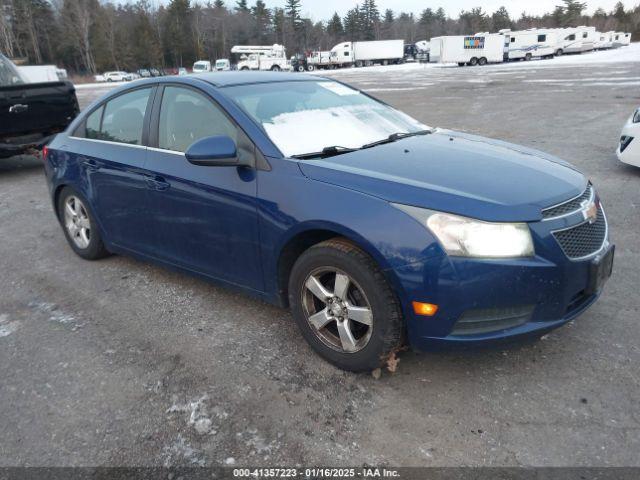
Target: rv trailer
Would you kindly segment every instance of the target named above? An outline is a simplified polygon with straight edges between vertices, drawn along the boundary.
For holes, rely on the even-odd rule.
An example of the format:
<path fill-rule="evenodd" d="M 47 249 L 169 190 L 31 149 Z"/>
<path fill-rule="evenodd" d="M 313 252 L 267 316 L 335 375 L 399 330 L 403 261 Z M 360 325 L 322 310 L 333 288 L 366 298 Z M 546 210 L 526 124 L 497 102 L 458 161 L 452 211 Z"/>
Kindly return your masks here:
<path fill-rule="evenodd" d="M 505 38 L 503 34 L 490 34 L 485 33 L 472 36 L 443 36 L 430 39 L 430 62 L 435 63 L 456 63 L 460 66 L 469 65 L 469 66 L 482 65 L 489 63 L 500 63 L 504 61 Z"/>

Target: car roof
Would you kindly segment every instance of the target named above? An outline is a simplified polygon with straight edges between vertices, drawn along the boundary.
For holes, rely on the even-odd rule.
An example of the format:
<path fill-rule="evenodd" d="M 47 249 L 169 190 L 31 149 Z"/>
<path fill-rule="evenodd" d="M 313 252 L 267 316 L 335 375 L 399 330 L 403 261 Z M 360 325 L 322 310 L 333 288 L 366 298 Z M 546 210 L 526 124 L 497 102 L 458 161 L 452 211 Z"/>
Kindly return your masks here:
<path fill-rule="evenodd" d="M 261 83 L 271 83 L 295 81 L 312 81 L 325 80 L 320 77 L 298 73 L 277 72 L 265 71 L 229 71 L 225 72 L 215 72 L 198 74 L 194 77 L 205 81 L 215 86 L 220 87 Z"/>

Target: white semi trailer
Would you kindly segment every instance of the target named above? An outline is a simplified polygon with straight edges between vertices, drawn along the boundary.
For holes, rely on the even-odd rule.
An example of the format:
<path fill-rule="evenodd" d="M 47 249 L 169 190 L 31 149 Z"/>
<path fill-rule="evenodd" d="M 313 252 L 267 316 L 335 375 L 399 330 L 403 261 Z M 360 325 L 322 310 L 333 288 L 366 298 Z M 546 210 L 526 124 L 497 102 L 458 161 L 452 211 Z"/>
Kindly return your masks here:
<path fill-rule="evenodd" d="M 341 43 L 333 47 L 330 52 L 330 56 L 331 64 L 338 67 L 349 66 L 361 67 L 378 63 L 384 65 L 402 63 L 404 56 L 404 40 L 382 40 L 376 41 L 346 42 Z"/>
<path fill-rule="evenodd" d="M 489 63 L 500 63 L 504 61 L 505 43 L 505 36 L 502 34 L 492 34 L 485 33 L 472 36 L 445 36 L 432 38 L 430 41 L 430 62 L 435 63 L 456 63 L 460 66 L 469 65 L 469 66 L 482 65 Z"/>

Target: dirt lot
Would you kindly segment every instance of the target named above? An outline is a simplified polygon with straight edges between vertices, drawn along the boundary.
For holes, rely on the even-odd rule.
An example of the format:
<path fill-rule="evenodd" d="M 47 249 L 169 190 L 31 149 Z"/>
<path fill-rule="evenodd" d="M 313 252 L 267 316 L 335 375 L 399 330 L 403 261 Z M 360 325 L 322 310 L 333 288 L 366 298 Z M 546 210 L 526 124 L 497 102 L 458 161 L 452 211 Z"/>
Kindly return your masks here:
<path fill-rule="evenodd" d="M 30 158 L 0 161 L 0 366 L 0 465 L 271 465 L 275 464 L 336 465 L 575 465 L 587 466 L 640 465 L 640 342 L 638 286 L 640 282 L 640 170 L 619 164 L 614 153 L 621 126 L 640 101 L 640 62 L 565 66 L 532 62 L 517 68 L 385 69 L 339 73 L 340 79 L 361 87 L 428 124 L 463 130 L 543 149 L 573 162 L 591 177 L 603 198 L 617 252 L 614 275 L 600 301 L 582 317 L 538 342 L 497 350 L 403 354 L 397 374 L 384 374 L 381 379 L 338 371 L 313 354 L 296 330 L 289 313 L 195 279 L 119 256 L 93 263 L 80 260 L 68 247 L 51 210 L 40 162 Z M 107 90 L 87 88 L 78 91 L 83 105 Z"/>

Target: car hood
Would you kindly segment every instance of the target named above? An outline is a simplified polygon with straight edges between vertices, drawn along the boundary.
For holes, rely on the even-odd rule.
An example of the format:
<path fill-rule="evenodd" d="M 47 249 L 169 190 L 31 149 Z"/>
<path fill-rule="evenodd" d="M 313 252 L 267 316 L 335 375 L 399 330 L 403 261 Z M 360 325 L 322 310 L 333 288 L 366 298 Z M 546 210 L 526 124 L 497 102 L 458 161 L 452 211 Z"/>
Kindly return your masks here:
<path fill-rule="evenodd" d="M 541 210 L 583 193 L 586 186 L 586 178 L 567 162 L 535 150 L 504 142 L 446 130 L 436 130 L 433 134 L 413 137 L 367 149 L 319 160 L 301 160 L 299 164 L 303 174 L 309 178 L 355 190 L 392 202 L 458 214 L 489 221 L 536 221 L 542 219 Z"/>

